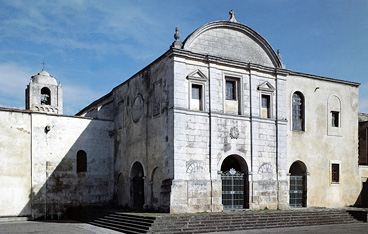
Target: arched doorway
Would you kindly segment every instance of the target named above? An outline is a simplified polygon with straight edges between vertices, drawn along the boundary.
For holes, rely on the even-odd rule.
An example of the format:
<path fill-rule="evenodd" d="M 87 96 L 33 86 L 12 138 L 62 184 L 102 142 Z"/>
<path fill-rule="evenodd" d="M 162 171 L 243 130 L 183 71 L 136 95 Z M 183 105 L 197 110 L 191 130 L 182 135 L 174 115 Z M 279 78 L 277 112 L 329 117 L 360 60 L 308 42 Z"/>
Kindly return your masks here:
<path fill-rule="evenodd" d="M 222 202 L 224 209 L 238 209 L 249 208 L 249 192 L 248 171 L 248 167 L 245 161 L 242 157 L 235 155 L 231 155 L 225 158 L 221 166 L 222 192 Z"/>
<path fill-rule="evenodd" d="M 130 179 L 131 177 L 131 196 L 132 206 L 139 209 L 143 208 L 144 202 L 144 171 L 142 166 L 140 162 L 135 162 L 131 170 Z"/>
<path fill-rule="evenodd" d="M 291 166 L 289 171 L 290 175 L 289 202 L 290 207 L 297 208 L 303 207 L 307 207 L 307 176 L 306 178 L 307 173 L 307 169 L 304 163 L 300 161 L 295 161 Z"/>

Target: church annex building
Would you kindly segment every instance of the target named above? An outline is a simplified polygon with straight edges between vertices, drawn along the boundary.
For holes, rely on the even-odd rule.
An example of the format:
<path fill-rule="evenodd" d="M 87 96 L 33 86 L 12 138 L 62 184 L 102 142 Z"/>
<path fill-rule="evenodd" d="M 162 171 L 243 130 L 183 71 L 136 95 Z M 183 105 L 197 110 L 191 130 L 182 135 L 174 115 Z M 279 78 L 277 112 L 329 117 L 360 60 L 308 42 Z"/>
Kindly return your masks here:
<path fill-rule="evenodd" d="M 22 110 L 0 107 L 0 113 L 2 137 L 0 143 L 0 217 L 11 216 L 26 216 L 34 218 L 62 216 L 68 208 L 95 205 L 113 205 L 121 207 L 177 213 L 204 212 L 219 212 L 225 209 L 284 209 L 304 207 L 335 207 L 358 206 L 364 203 L 362 198 L 367 189 L 368 167 L 360 164 L 368 164 L 366 159 L 358 161 L 358 83 L 296 72 L 286 69 L 279 54 L 274 51 L 266 40 L 254 30 L 236 20 L 232 10 L 230 20 L 210 22 L 198 28 L 183 41 L 176 29 L 175 40 L 168 51 L 106 95 L 90 104 L 74 116 L 63 115 L 62 86 L 45 70 L 32 77 L 26 89 L 26 109 Z"/>

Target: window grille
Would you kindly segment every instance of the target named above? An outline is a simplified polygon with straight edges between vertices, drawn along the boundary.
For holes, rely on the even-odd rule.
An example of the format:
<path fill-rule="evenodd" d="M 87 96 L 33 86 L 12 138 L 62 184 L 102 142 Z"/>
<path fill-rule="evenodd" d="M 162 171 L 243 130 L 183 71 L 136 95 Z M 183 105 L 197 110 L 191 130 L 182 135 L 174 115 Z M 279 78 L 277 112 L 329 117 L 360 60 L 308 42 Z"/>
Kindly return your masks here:
<path fill-rule="evenodd" d="M 303 99 L 301 94 L 297 92 L 293 94 L 292 99 L 292 129 L 294 130 L 303 131 L 304 129 L 304 110 L 303 112 L 304 106 Z"/>
<path fill-rule="evenodd" d="M 226 80 L 226 100 L 236 100 L 236 86 L 235 81 L 232 81 Z"/>
<path fill-rule="evenodd" d="M 332 183 L 339 183 L 339 164 L 332 164 L 331 171 L 332 169 L 331 175 L 332 173 Z"/>

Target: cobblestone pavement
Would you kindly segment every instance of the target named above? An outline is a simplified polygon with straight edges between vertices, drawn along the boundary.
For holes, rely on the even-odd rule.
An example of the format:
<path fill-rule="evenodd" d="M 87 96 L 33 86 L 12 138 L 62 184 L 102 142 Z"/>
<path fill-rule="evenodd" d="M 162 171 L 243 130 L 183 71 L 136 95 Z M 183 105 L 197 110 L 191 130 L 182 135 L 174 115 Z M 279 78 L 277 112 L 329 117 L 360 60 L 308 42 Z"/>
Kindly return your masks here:
<path fill-rule="evenodd" d="M 58 222 L 44 221 L 36 222 L 38 221 L 19 221 L 17 222 L 0 222 L 0 234 L 26 234 L 30 233 L 35 234 L 50 234 L 48 233 L 58 234 L 122 234 L 121 233 L 87 224 L 75 222 L 76 221 L 62 221 Z M 356 223 L 354 224 L 324 225 L 286 228 L 260 229 L 255 230 L 224 232 L 218 232 L 215 234 L 229 234 L 227 233 L 236 234 L 308 234 L 323 234 L 327 233 L 340 234 L 368 234 L 368 223 Z"/>
<path fill-rule="evenodd" d="M 309 226 L 297 227 L 283 228 L 261 229 L 242 231 L 222 232 L 218 232 L 215 234 L 229 234 L 227 233 L 236 234 L 327 234 L 325 233 L 334 234 L 368 234 L 368 223 L 355 223 L 353 224 L 347 224 L 329 225 Z M 213 234 L 215 233 L 210 233 Z"/>

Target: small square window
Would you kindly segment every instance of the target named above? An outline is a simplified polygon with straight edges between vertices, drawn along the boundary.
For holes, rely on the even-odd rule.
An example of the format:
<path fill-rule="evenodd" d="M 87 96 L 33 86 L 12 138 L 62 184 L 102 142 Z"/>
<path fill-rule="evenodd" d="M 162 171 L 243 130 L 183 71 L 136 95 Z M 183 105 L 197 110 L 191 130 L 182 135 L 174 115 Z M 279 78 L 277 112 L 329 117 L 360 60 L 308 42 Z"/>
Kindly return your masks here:
<path fill-rule="evenodd" d="M 339 112 L 335 111 L 331 111 L 332 119 L 331 117 L 332 123 L 332 127 L 339 127 Z"/>
<path fill-rule="evenodd" d="M 331 173 L 332 183 L 339 183 L 339 166 L 341 165 L 337 164 L 331 164 Z"/>
<path fill-rule="evenodd" d="M 236 100 L 236 82 L 234 81 L 226 80 L 226 100 Z"/>
<path fill-rule="evenodd" d="M 270 112 L 270 95 L 261 95 L 261 117 L 264 118 L 269 118 L 271 117 Z"/>

